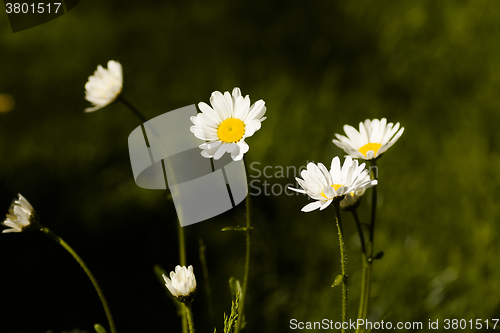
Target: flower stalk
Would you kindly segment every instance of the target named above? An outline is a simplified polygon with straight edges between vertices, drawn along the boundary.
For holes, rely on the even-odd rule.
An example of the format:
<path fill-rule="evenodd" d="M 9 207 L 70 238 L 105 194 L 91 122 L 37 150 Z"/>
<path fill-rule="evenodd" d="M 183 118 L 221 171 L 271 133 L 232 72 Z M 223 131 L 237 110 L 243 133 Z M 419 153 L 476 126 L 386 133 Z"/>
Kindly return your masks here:
<path fill-rule="evenodd" d="M 179 261 L 181 266 L 186 266 L 186 256 L 185 239 L 184 230 L 180 224 L 181 223 L 177 223 L 178 234 L 179 244 Z M 144 124 L 148 119 L 136 108 L 120 93 L 116 98 L 116 100 L 122 103 L 142 122 L 141 127 L 145 135 L 145 131 Z M 181 319 L 182 325 L 182 333 L 188 333 L 188 327 L 187 316 L 182 315 Z M 182 304 L 183 313 L 187 313 L 187 308 L 185 304 Z M 148 147 L 149 145 L 146 135 L 146 143 Z"/>
<path fill-rule="evenodd" d="M 186 311 L 186 315 L 189 327 L 189 332 L 191 333 L 195 333 L 193 316 L 191 304 L 190 302 L 186 302 L 185 305 Z"/>
<path fill-rule="evenodd" d="M 61 238 L 49 229 L 45 227 L 41 227 L 40 231 L 51 238 L 62 246 L 65 250 L 69 252 L 82 268 L 88 277 L 91 281 L 99 297 L 102 304 L 107 317 L 111 332 L 112 333 L 116 333 L 116 329 L 114 323 L 112 315 L 107 302 L 103 293 L 97 281 L 90 270 L 84 262 L 72 248 Z"/>
<path fill-rule="evenodd" d="M 179 259 L 181 266 L 185 266 L 186 264 L 186 260 L 185 239 L 184 230 L 180 223 L 177 223 L 178 234 L 179 244 Z M 187 333 L 188 331 L 187 309 L 187 307 L 185 304 L 181 304 L 181 306 L 183 314 L 187 314 L 181 316 L 182 330 L 183 333 Z"/>
<path fill-rule="evenodd" d="M 239 333 L 242 327 L 242 323 L 244 318 L 244 312 L 246 300 L 249 272 L 250 267 L 251 241 L 252 230 L 251 221 L 251 205 L 250 192 L 249 187 L 246 198 L 246 227 L 244 230 L 246 237 L 246 254 L 245 261 L 244 276 L 242 290 L 239 302 L 239 307 L 240 309 L 238 314 L 239 318 L 236 325 L 235 333 Z M 249 186 L 248 177 L 248 170 L 247 166 L 246 159 L 244 159 L 245 163 L 245 168 L 247 171 L 247 187 Z"/>
<path fill-rule="evenodd" d="M 347 261 L 347 253 L 344 239 L 342 222 L 341 218 L 340 209 L 340 200 L 336 200 L 333 202 L 336 216 L 336 225 L 338 230 L 340 249 L 341 262 L 342 280 L 342 323 L 347 322 L 348 296 L 348 284 Z M 346 330 L 342 324 L 342 332 L 345 333 Z"/>
<path fill-rule="evenodd" d="M 123 95 L 119 95 L 117 98 L 117 99 L 130 109 L 143 123 L 147 121 L 147 120 L 143 115 L 142 113 L 137 110 L 134 106 L 123 97 Z"/>
<path fill-rule="evenodd" d="M 377 187 L 376 186 L 372 188 L 371 220 L 369 234 L 369 242 L 368 251 L 363 253 L 362 282 L 362 286 L 360 304 L 358 312 L 358 319 L 367 319 L 370 298 L 372 269 L 374 246 L 374 236 L 377 202 Z M 370 161 L 371 166 L 370 168 L 371 178 L 375 180 L 377 179 L 377 171 L 376 158 Z M 357 224 L 360 224 L 355 211 L 352 211 Z M 364 328 L 362 327 L 356 330 L 356 333 L 360 333 L 364 332 Z"/>

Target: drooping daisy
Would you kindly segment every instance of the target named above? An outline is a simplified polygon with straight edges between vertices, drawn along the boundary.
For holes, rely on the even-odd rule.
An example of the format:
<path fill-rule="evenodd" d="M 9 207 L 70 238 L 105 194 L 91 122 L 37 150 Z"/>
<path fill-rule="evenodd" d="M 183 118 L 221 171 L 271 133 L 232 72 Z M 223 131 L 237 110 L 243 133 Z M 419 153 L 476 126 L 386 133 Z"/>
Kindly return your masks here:
<path fill-rule="evenodd" d="M 28 230 L 36 221 L 36 213 L 30 203 L 20 194 L 18 194 L 18 199 L 13 201 L 6 216 L 6 218 L 1 224 L 7 227 L 11 228 L 2 230 L 3 233 L 18 232 L 22 232 Z"/>
<path fill-rule="evenodd" d="M 198 146 L 204 150 L 201 152 L 202 156 L 209 158 L 220 159 L 226 152 L 230 153 L 233 160 L 241 160 L 243 156 L 250 148 L 244 139 L 252 136 L 255 132 L 261 128 L 261 122 L 267 118 L 262 116 L 266 113 L 265 101 L 259 100 L 250 106 L 250 99 L 248 95 L 243 97 L 239 88 L 233 88 L 232 95 L 227 92 L 223 94 L 218 91 L 213 92 L 210 99 L 211 107 L 202 101 L 198 105 L 201 111 L 197 116 L 191 117 L 191 121 L 195 125 L 190 127 L 191 132 L 199 139 L 209 141 Z"/>
<path fill-rule="evenodd" d="M 93 76 L 90 76 L 88 81 L 85 86 L 86 92 L 85 99 L 94 104 L 94 106 L 85 109 L 85 112 L 90 112 L 95 111 L 106 106 L 115 100 L 122 91 L 123 80 L 122 67 L 120 63 L 116 61 L 110 60 L 107 65 L 109 67 L 106 69 L 99 65 Z"/>
<path fill-rule="evenodd" d="M 341 200 L 348 194 L 352 192 L 357 192 L 376 185 L 378 180 L 367 179 L 368 170 L 365 169 L 365 163 L 358 165 L 358 161 L 348 156 L 341 168 L 339 156 L 332 159 L 330 172 L 321 162 L 317 165 L 313 163 L 309 163 L 306 170 L 301 172 L 302 179 L 297 177 L 296 179 L 302 189 L 289 188 L 297 192 L 307 194 L 310 198 L 317 201 L 308 204 L 302 208 L 302 211 L 309 212 L 318 209 L 322 210 L 326 208 L 335 200 Z"/>
<path fill-rule="evenodd" d="M 400 125 L 399 123 L 394 124 L 392 123 L 387 124 L 387 119 L 384 118 L 380 120 L 376 119 L 371 120 L 366 119 L 364 123 L 360 122 L 359 128 L 359 132 L 353 127 L 349 125 L 344 125 L 344 130 L 347 136 L 335 134 L 338 140 L 333 139 L 333 143 L 343 150 L 352 157 L 366 160 L 370 160 L 378 158 L 398 140 L 401 136 L 403 134 L 404 128 L 399 129 Z"/>
<path fill-rule="evenodd" d="M 354 191 L 349 193 L 345 195 L 344 199 L 340 202 L 340 208 L 345 210 L 349 210 L 358 206 L 361 198 L 365 191 L 365 189 L 361 189 L 363 190 Z M 369 173 L 365 175 L 364 181 L 369 181 L 370 179 Z"/>
<path fill-rule="evenodd" d="M 195 276 L 193 272 L 193 267 L 190 265 L 187 269 L 185 266 L 181 266 L 177 265 L 174 272 L 170 272 L 170 280 L 165 274 L 163 277 L 166 283 L 166 286 L 172 295 L 177 298 L 181 302 L 186 302 L 190 301 L 194 298 L 197 286 Z"/>

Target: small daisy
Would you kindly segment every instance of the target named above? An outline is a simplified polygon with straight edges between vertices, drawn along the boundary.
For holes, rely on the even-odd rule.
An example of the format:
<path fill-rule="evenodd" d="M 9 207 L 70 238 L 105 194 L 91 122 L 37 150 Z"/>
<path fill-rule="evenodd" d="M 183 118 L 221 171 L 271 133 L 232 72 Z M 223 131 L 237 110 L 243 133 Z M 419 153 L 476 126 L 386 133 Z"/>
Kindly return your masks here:
<path fill-rule="evenodd" d="M 349 210 L 358 206 L 359 203 L 361 198 L 365 191 L 365 189 L 360 190 L 348 193 L 350 194 L 345 195 L 344 199 L 340 202 L 340 208 L 345 210 Z M 363 181 L 370 181 L 370 177 L 367 173 Z"/>
<path fill-rule="evenodd" d="M 120 63 L 116 61 L 110 60 L 108 63 L 108 68 L 106 69 L 99 65 L 93 76 L 90 76 L 88 81 L 85 86 L 86 92 L 85 99 L 94 104 L 94 106 L 85 109 L 85 112 L 90 112 L 95 111 L 106 106 L 115 100 L 122 91 L 123 80 L 122 67 Z"/>
<path fill-rule="evenodd" d="M 6 219 L 2 223 L 5 227 L 10 227 L 10 229 L 4 229 L 2 232 L 4 233 L 17 232 L 22 232 L 28 230 L 32 225 L 36 223 L 36 213 L 30 203 L 20 194 L 18 194 L 18 199 L 13 201 L 6 216 Z"/>
<path fill-rule="evenodd" d="M 198 146 L 204 150 L 201 152 L 202 156 L 209 158 L 220 159 L 226 152 L 230 153 L 233 160 L 241 160 L 243 156 L 250 148 L 244 139 L 252 136 L 255 132 L 261 128 L 261 122 L 267 118 L 262 116 L 266 113 L 265 101 L 259 100 L 250 106 L 250 99 L 248 95 L 243 97 L 239 88 L 233 88 L 232 96 L 228 92 L 222 93 L 218 91 L 213 92 L 210 99 L 211 107 L 202 101 L 198 105 L 201 111 L 197 116 L 191 117 L 191 121 L 195 125 L 190 127 L 191 132 L 199 139 L 209 141 Z"/>
<path fill-rule="evenodd" d="M 387 119 L 383 118 L 382 120 L 374 119 L 372 120 L 366 119 L 364 123 L 360 122 L 359 128 L 359 132 L 353 127 L 349 125 L 344 125 L 344 130 L 347 135 L 347 137 L 337 134 L 335 134 L 338 140 L 333 139 L 333 143 L 343 150 L 352 157 L 366 160 L 370 160 L 378 158 L 398 140 L 401 136 L 403 134 L 404 128 L 399 129 L 400 126 L 399 122 L 395 125 L 392 123 L 387 124 Z"/>
<path fill-rule="evenodd" d="M 181 302 L 185 302 L 190 301 L 194 298 L 197 286 L 195 276 L 193 272 L 193 267 L 190 265 L 187 269 L 185 266 L 181 266 L 177 265 L 174 272 L 170 272 L 170 280 L 165 274 L 163 277 L 166 283 L 166 286 L 173 296 L 177 298 Z"/>
<path fill-rule="evenodd" d="M 358 165 L 358 161 L 348 156 L 345 160 L 344 164 L 341 168 L 340 159 L 336 157 L 332 159 L 330 172 L 321 162 L 317 165 L 313 163 L 309 163 L 306 170 L 301 172 L 302 179 L 297 177 L 296 180 L 303 189 L 295 189 L 290 187 L 290 189 L 300 193 L 305 193 L 312 199 L 317 201 L 308 204 L 302 208 L 302 211 L 309 212 L 318 209 L 322 210 L 326 208 L 335 200 L 341 200 L 348 194 L 352 192 L 357 192 L 376 185 L 378 181 L 365 178 L 369 174 L 365 167 L 365 163 Z"/>

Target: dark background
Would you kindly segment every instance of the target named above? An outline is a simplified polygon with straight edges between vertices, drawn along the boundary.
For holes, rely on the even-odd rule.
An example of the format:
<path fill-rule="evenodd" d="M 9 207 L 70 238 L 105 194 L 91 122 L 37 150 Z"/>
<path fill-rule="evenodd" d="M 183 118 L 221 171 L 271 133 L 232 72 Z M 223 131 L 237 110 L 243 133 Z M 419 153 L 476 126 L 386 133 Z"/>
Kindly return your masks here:
<path fill-rule="evenodd" d="M 307 160 L 329 164 L 332 157 L 344 153 L 330 142 L 335 133 L 342 133 L 344 124 L 355 125 L 367 118 L 386 118 L 405 127 L 404 135 L 379 161 L 379 206 L 375 248 L 386 253 L 374 266 L 371 320 L 397 322 L 453 319 L 500 318 L 499 211 L 498 200 L 500 160 L 498 127 L 500 118 L 500 1 L 263 1 L 244 2 L 166 1 L 82 1 L 66 14 L 46 24 L 17 33 L 11 32 L 6 13 L 0 13 L 0 92 L 15 97 L 15 109 L 0 113 L 0 208 L 6 212 L 12 199 L 20 192 L 34 205 L 43 223 L 65 239 L 80 254 L 97 277 L 109 301 L 119 332 L 180 332 L 180 319 L 153 272 L 155 263 L 170 271 L 178 264 L 176 213 L 165 191 L 143 190 L 134 184 L 128 153 L 127 136 L 140 123 L 123 105 L 115 104 L 85 115 L 84 85 L 97 66 L 111 59 L 120 61 L 124 70 L 124 95 L 150 119 L 170 110 L 208 100 L 213 90 L 228 91 L 237 86 L 254 101 L 265 99 L 268 118 L 249 142 L 248 162 L 261 162 L 259 169 L 306 165 Z M 301 321 L 340 320 L 341 289 L 330 287 L 340 268 L 333 208 L 306 214 L 299 211 L 308 202 L 306 197 L 279 195 L 253 197 L 254 246 L 247 314 L 248 332 L 286 332 L 293 317 Z M 0 234 L 1 269 L 0 278 L 0 332 L 91 331 L 96 321 L 107 326 L 105 315 L 90 282 L 72 258 L 48 237 L 36 234 Z M 194 266 L 199 288 L 193 307 L 198 332 L 222 332 L 223 312 L 229 313 L 231 300 L 227 280 L 232 276 L 243 279 L 244 234 L 220 232 L 224 226 L 244 224 L 244 204 L 238 208 L 210 220 L 186 228 L 188 263 Z M 360 291 L 360 248 L 352 216 L 343 214 L 349 256 L 350 318 L 356 317 Z M 198 251 L 199 237 L 204 239 L 215 306 L 215 321 L 209 317 Z M 293 182 L 294 174 L 259 180 L 282 186 Z M 367 221 L 370 194 L 368 190 L 360 209 L 361 220 Z"/>

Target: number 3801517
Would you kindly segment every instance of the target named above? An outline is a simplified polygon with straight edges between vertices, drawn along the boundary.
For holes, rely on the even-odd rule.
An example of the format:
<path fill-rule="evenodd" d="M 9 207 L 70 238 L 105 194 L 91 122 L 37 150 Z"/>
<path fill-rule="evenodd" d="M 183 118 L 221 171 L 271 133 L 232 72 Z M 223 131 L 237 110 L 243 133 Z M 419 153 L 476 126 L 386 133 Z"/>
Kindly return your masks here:
<path fill-rule="evenodd" d="M 6 3 L 6 13 L 10 14 L 13 13 L 17 14 L 20 13 L 57 13 L 60 8 L 61 3 L 36 3 L 38 4 L 32 3 L 31 4 L 25 3 Z"/>

